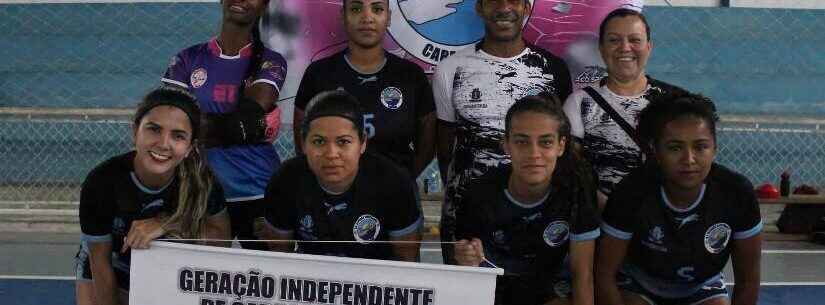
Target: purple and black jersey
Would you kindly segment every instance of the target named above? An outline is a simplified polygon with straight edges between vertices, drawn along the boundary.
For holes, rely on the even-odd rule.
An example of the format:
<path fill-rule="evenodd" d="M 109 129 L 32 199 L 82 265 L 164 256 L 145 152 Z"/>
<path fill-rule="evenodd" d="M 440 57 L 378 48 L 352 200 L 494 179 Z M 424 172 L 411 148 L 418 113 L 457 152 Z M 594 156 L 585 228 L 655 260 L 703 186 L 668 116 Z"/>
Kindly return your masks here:
<path fill-rule="evenodd" d="M 277 52 L 264 48 L 258 73 L 247 82 L 246 73 L 251 60 L 252 50 L 251 44 L 241 49 L 237 56 L 228 56 L 223 53 L 215 38 L 206 43 L 196 45 L 185 49 L 173 57 L 167 70 L 162 78 L 162 82 L 186 88 L 196 96 L 203 112 L 210 113 L 222 113 L 235 111 L 241 84 L 266 83 L 272 85 L 279 92 L 286 78 L 287 64 L 284 58 Z M 280 159 L 271 143 L 213 148 L 207 150 L 209 164 L 223 187 L 228 202 L 255 200 L 263 198 L 267 182 L 280 163 Z M 266 116 L 267 128 L 266 134 L 270 142 L 276 138 L 280 120 L 280 112 L 277 108 Z"/>

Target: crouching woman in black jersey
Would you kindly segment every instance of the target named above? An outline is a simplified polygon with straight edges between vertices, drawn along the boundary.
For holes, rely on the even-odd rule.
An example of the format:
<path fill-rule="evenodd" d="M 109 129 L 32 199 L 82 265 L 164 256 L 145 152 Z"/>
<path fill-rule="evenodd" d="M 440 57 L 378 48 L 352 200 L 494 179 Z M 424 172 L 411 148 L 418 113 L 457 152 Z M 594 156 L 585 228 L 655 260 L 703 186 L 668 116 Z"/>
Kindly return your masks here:
<path fill-rule="evenodd" d="M 200 136 L 200 114 L 194 97 L 178 89 L 157 89 L 146 96 L 135 113 L 133 131 L 135 150 L 115 157 L 100 164 L 89 173 L 81 188 L 79 214 L 82 233 L 81 247 L 77 257 L 76 299 L 79 305 L 128 304 L 130 248 L 146 248 L 151 240 L 163 236 L 188 239 L 209 238 L 226 240 L 229 236 L 229 218 L 225 212 L 223 194 L 213 179 L 197 147 Z"/>
<path fill-rule="evenodd" d="M 652 103 L 641 112 L 639 125 L 642 138 L 649 145 L 654 159 L 624 178 L 610 197 L 603 215 L 602 230 L 606 233 L 599 242 L 596 276 L 599 303 L 612 305 L 653 304 L 701 304 L 706 305 L 731 304 L 722 276 L 723 269 L 732 255 L 735 280 L 732 301 L 734 305 L 755 305 L 757 299 L 760 277 L 760 250 L 762 224 L 757 200 L 751 183 L 743 176 L 714 162 L 717 150 L 715 125 L 718 119 L 712 102 L 701 96 L 685 94 L 669 100 Z"/>
<path fill-rule="evenodd" d="M 363 258 L 411 261 L 418 261 L 420 234 L 423 219 L 409 172 L 387 159 L 365 152 L 367 143 L 362 114 L 357 100 L 344 91 L 327 91 L 319 94 L 309 103 L 307 113 L 301 126 L 304 155 L 286 161 L 269 183 L 265 197 L 267 208 L 266 219 L 274 239 L 289 241 L 298 240 L 297 250 L 301 253 Z M 271 242 L 270 249 L 288 252 L 296 248 L 292 242 Z M 313 243 L 313 241 L 341 241 L 341 243 Z M 401 241 L 401 243 L 386 243 L 389 241 Z"/>
<path fill-rule="evenodd" d="M 589 165 L 570 152 L 570 124 L 558 104 L 539 97 L 532 96 L 520 99 L 508 110 L 505 120 L 504 150 L 510 155 L 512 163 L 498 172 L 491 172 L 471 184 L 461 201 L 456 216 L 458 242 L 455 246 L 455 259 L 459 264 L 468 266 L 493 265 L 504 269 L 504 276 L 498 278 L 494 304 L 593 304 L 593 263 L 595 240 L 600 235 L 596 196 L 596 180 Z M 572 274 L 572 283 L 559 275 L 569 254 Z"/>

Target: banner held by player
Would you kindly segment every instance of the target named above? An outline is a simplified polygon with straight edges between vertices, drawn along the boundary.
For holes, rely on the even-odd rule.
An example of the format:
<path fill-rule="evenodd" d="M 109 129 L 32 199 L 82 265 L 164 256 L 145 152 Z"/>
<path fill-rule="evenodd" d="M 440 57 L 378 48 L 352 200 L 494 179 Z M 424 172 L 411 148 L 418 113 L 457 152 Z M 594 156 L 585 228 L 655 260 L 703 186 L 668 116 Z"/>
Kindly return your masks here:
<path fill-rule="evenodd" d="M 130 304 L 153 305 L 178 304 L 182 305 L 337 304 L 350 305 L 359 304 L 440 305 L 467 304 L 493 304 L 496 276 L 503 273 L 503 269 L 467 267 L 347 258 L 211 247 L 155 241 L 148 250 L 132 250 L 132 262 Z"/>

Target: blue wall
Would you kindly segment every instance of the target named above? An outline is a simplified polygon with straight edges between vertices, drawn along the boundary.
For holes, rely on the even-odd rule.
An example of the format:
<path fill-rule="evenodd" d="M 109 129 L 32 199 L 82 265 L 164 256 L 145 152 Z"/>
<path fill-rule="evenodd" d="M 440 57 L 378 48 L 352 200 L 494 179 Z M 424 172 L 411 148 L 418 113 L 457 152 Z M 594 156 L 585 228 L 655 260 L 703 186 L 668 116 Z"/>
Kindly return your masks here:
<path fill-rule="evenodd" d="M 649 66 L 649 73 L 659 78 L 708 95 L 714 99 L 722 113 L 757 114 L 825 114 L 825 26 L 825 10 L 756 9 L 742 8 L 695 8 L 653 7 L 646 10 L 652 27 L 655 48 Z"/>
<path fill-rule="evenodd" d="M 131 107 L 148 89 L 159 85 L 160 77 L 171 57 L 182 48 L 206 40 L 217 33 L 220 19 L 220 9 L 218 3 L 202 4 L 182 3 L 144 4 L 46 4 L 0 5 L 0 65 L 0 106 L 77 107 Z"/>
<path fill-rule="evenodd" d="M 0 106 L 131 108 L 148 89 L 156 86 L 171 56 L 184 47 L 207 40 L 217 33 L 221 10 L 216 3 L 138 4 L 0 4 Z M 754 114 L 796 114 L 825 115 L 825 10 L 780 10 L 776 9 L 651 7 L 647 9 L 655 46 L 648 72 L 655 77 L 712 96 L 723 113 Z M 0 184 L 38 185 L 42 183 L 79 183 L 90 169 L 102 160 L 131 148 L 128 124 L 113 122 L 24 120 L 0 120 Z M 785 168 L 794 168 L 797 181 L 825 184 L 825 177 L 816 165 L 823 157 L 823 135 L 790 133 L 765 137 L 745 133 L 723 132 L 720 137 L 719 161 L 747 174 L 756 183 L 773 180 Z"/>
<path fill-rule="evenodd" d="M 0 79 L 0 106 L 89 107 L 131 107 L 147 89 L 155 86 L 170 57 L 182 48 L 205 40 L 217 33 L 221 8 L 215 3 L 144 3 L 140 4 L 46 4 L 0 5 Z M 712 96 L 723 113 L 784 113 L 825 114 L 825 44 L 825 10 L 648 7 L 646 11 L 653 30 L 655 49 L 648 68 L 651 75 Z"/>

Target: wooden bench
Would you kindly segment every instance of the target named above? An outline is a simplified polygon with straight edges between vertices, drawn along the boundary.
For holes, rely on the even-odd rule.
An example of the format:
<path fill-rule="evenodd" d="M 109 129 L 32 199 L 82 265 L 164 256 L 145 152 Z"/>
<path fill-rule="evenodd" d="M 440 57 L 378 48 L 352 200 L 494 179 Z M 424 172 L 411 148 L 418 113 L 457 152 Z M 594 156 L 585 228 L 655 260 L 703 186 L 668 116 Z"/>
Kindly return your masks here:
<path fill-rule="evenodd" d="M 443 193 L 437 192 L 435 193 L 421 194 L 421 198 L 425 216 L 425 234 L 429 233 L 427 237 L 437 239 L 438 228 L 440 217 L 441 205 L 443 198 Z M 792 195 L 788 197 L 782 197 L 775 199 L 759 199 L 759 205 L 782 205 L 793 204 L 814 205 L 825 204 L 825 195 Z M 805 241 L 810 240 L 809 234 L 791 234 L 779 232 L 777 227 L 772 223 L 766 223 L 763 233 L 765 241 Z"/>
<path fill-rule="evenodd" d="M 773 205 L 779 204 L 784 205 L 790 204 L 813 205 L 818 205 L 825 204 L 825 195 L 790 195 L 790 196 L 773 199 L 764 199 L 760 198 L 759 201 L 760 204 Z"/>
<path fill-rule="evenodd" d="M 825 195 L 798 195 L 792 194 L 792 195 L 771 199 L 760 198 L 759 201 L 760 205 L 774 206 L 779 205 L 825 205 Z M 811 238 L 809 234 L 803 234 L 781 233 L 775 225 L 766 223 L 763 233 L 765 241 L 809 241 Z"/>

